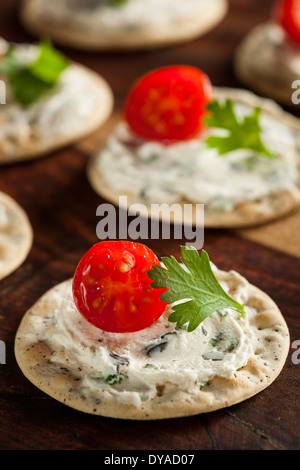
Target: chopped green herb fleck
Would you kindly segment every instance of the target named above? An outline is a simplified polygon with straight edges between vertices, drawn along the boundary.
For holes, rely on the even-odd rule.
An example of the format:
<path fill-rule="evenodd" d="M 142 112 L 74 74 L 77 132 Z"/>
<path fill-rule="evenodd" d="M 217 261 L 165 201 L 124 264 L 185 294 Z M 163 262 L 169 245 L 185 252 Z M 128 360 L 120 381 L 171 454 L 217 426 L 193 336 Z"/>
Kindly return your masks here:
<path fill-rule="evenodd" d="M 150 363 L 146 363 L 148 364 L 145 364 L 144 368 L 152 368 L 156 369 L 159 368 L 155 365 Z"/>
<path fill-rule="evenodd" d="M 107 377 L 106 376 L 105 382 L 110 385 L 115 385 L 121 383 L 125 377 L 125 374 L 121 373 L 119 374 L 112 374 Z"/>
<path fill-rule="evenodd" d="M 152 163 L 157 161 L 158 159 L 159 161 L 159 156 L 155 154 L 153 154 L 148 157 L 147 158 L 145 161 L 147 162 L 145 163 Z"/>
<path fill-rule="evenodd" d="M 219 333 L 218 335 L 210 340 L 210 344 L 211 342 L 212 346 L 216 346 L 219 342 L 225 339 L 225 335 L 224 337 L 223 333 Z"/>
<path fill-rule="evenodd" d="M 207 385 L 208 381 L 207 379 L 206 381 L 204 381 L 200 383 L 199 382 L 199 387 L 200 389 L 205 387 Z"/>
<path fill-rule="evenodd" d="M 229 352 L 233 350 L 238 346 L 239 342 L 237 339 L 235 340 L 233 340 L 230 344 L 226 350 L 227 351 Z"/>
<path fill-rule="evenodd" d="M 150 344 L 148 345 L 144 348 L 147 355 L 150 356 L 160 353 L 164 351 L 168 345 L 168 341 L 163 341 L 156 344 Z"/>

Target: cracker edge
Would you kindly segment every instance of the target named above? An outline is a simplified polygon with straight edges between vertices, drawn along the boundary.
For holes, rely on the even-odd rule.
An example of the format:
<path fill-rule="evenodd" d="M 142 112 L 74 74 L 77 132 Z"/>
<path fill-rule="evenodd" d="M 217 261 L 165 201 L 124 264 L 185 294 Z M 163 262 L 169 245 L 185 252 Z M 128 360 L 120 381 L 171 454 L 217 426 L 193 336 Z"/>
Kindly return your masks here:
<path fill-rule="evenodd" d="M 272 328 L 281 328 L 281 335 L 282 343 L 279 348 L 281 355 L 275 362 L 271 370 L 264 365 L 265 359 L 262 353 L 260 358 L 251 356 L 246 366 L 236 372 L 236 377 L 232 380 L 217 377 L 199 393 L 198 397 L 193 397 L 186 393 L 180 392 L 171 400 L 167 400 L 163 397 L 158 397 L 138 409 L 132 406 L 122 405 L 115 400 L 105 404 L 101 403 L 101 396 L 95 398 L 95 402 L 89 402 L 85 396 L 74 392 L 74 385 L 79 378 L 73 370 L 69 375 L 64 366 L 59 368 L 59 373 L 55 376 L 54 387 L 51 375 L 44 382 L 36 371 L 40 363 L 47 365 L 52 352 L 44 342 L 38 343 L 22 342 L 22 332 L 30 326 L 30 314 L 39 315 L 39 309 L 44 300 L 55 289 L 59 291 L 64 284 L 73 281 L 69 279 L 51 289 L 42 296 L 24 316 L 17 331 L 15 341 L 15 356 L 20 369 L 28 380 L 46 394 L 58 401 L 78 411 L 105 417 L 130 420 L 158 420 L 191 416 L 218 410 L 232 406 L 251 398 L 271 385 L 282 371 L 286 361 L 290 345 L 290 339 L 288 327 L 282 314 L 272 299 L 264 292 L 249 283 L 250 292 L 256 298 L 262 299 L 266 309 L 264 313 L 267 317 L 267 323 L 272 322 Z M 254 387 L 250 376 L 255 376 L 259 372 L 259 381 Z M 47 311 L 49 316 L 51 309 Z M 262 352 L 268 352 L 268 348 Z M 225 388 L 226 393 L 222 393 Z"/>

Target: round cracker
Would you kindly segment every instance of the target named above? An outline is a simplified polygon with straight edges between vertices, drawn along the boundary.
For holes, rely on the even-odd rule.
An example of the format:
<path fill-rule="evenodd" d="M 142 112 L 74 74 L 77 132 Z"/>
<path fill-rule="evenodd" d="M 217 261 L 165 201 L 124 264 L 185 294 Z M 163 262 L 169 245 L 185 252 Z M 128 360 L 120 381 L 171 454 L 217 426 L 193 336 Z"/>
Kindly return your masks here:
<path fill-rule="evenodd" d="M 205 3 L 205 15 L 182 16 L 169 28 L 160 28 L 153 26 L 134 32 L 130 31 L 112 35 L 106 38 L 100 28 L 98 37 L 93 36 L 92 31 L 86 30 L 82 31 L 68 19 L 67 21 L 63 19 L 59 22 L 45 16 L 43 8 L 44 0 L 27 0 L 23 2 L 20 12 L 21 23 L 34 35 L 40 37 L 49 37 L 58 44 L 83 50 L 113 50 L 152 49 L 166 46 L 193 40 L 205 34 L 219 24 L 227 14 L 228 6 L 227 0 L 198 0 Z"/>
<path fill-rule="evenodd" d="M 88 93 L 91 86 L 95 92 L 94 109 L 86 120 L 78 119 L 78 125 L 73 127 L 69 132 L 62 131 L 61 135 L 51 136 L 51 129 L 46 139 L 37 139 L 34 135 L 25 148 L 14 149 L 12 153 L 0 153 L 0 165 L 36 159 L 54 151 L 77 142 L 91 134 L 99 129 L 109 117 L 113 109 L 114 99 L 111 88 L 105 79 L 95 72 L 77 63 L 73 63 L 69 66 L 81 73 L 83 81 L 83 94 Z"/>
<path fill-rule="evenodd" d="M 277 378 L 285 364 L 290 344 L 289 329 L 275 302 L 265 293 L 251 284 L 247 284 L 247 298 L 245 305 L 254 309 L 255 315 L 251 317 L 250 329 L 256 338 L 253 355 L 250 356 L 246 366 L 236 371 L 233 379 L 216 377 L 198 391 L 197 395 L 173 389 L 170 394 L 159 389 L 155 397 L 139 406 L 119 403 L 114 396 L 102 395 L 101 390 L 96 394 L 89 394 L 84 382 L 86 372 L 85 365 L 75 361 L 71 352 L 62 347 L 54 347 L 51 341 L 53 329 L 48 330 L 48 337 L 45 333 L 49 324 L 53 325 L 53 317 L 55 310 L 60 308 L 66 288 L 71 289 L 72 278 L 47 291 L 23 317 L 15 338 L 15 354 L 18 365 L 28 380 L 41 390 L 56 400 L 82 412 L 114 418 L 133 420 L 155 420 L 187 416 L 210 412 L 239 403 L 255 395 L 265 389 Z M 241 277 L 234 274 L 218 271 L 216 275 L 223 281 L 230 280 L 233 291 L 239 282 L 244 282 Z"/>
<path fill-rule="evenodd" d="M 25 260 L 32 246 L 33 238 L 33 231 L 28 216 L 20 205 L 13 199 L 9 196 L 1 192 L 0 193 L 0 206 L 4 207 L 8 215 L 9 221 L 8 225 L 4 227 L 0 227 L 0 279 L 2 279 L 10 274 L 18 268 Z"/>
<path fill-rule="evenodd" d="M 238 205 L 231 211 L 218 211 L 205 208 L 205 228 L 242 228 L 261 225 L 280 218 L 287 215 L 300 207 L 300 176 L 299 178 L 299 188 L 288 191 L 283 191 L 271 194 L 267 197 L 245 202 Z M 135 195 L 125 191 L 121 193 L 114 190 L 100 172 L 98 168 L 98 161 L 101 149 L 93 155 L 87 165 L 87 177 L 94 191 L 102 197 L 115 205 L 127 210 L 132 204 L 139 204 L 139 214 L 145 217 L 157 218 L 163 222 L 196 226 L 200 217 L 195 203 L 193 212 L 187 216 L 184 212 L 184 205 L 191 202 L 183 200 L 173 205 L 174 211 L 170 212 L 170 207 L 161 207 L 157 208 Z M 227 88 L 214 88 L 214 96 L 218 99 L 229 99 L 254 108 L 258 106 L 266 113 L 284 123 L 296 132 L 300 131 L 300 120 L 285 111 L 273 101 L 256 95 L 246 90 Z M 299 175 L 300 173 L 300 148 L 299 150 Z M 127 198 L 119 198 L 124 195 Z M 199 200 L 198 204 L 203 203 Z M 105 140 L 102 145 L 105 146 Z"/>
<path fill-rule="evenodd" d="M 274 54 L 278 57 L 277 62 L 272 69 L 264 60 L 260 60 L 260 55 L 265 47 L 265 40 L 269 33 L 270 29 L 274 28 L 273 22 L 268 22 L 257 26 L 251 30 L 238 47 L 234 56 L 233 62 L 235 73 L 239 80 L 246 86 L 263 96 L 271 98 L 284 105 L 293 107 L 292 96 L 293 92 L 292 85 L 295 79 L 295 74 L 282 64 L 280 62 L 280 56 L 279 52 L 275 50 L 274 44 Z"/>

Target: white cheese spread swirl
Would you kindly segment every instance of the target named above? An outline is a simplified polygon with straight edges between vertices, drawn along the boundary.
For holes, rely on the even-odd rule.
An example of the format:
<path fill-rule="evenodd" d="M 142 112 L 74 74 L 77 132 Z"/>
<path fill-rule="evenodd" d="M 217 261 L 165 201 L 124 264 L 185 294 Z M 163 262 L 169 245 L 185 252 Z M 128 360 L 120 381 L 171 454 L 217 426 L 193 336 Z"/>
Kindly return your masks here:
<path fill-rule="evenodd" d="M 167 393 L 175 393 L 181 391 L 192 393 L 204 387 L 208 381 L 216 377 L 234 378 L 235 372 L 247 364 L 249 357 L 253 352 L 252 334 L 249 325 L 251 310 L 246 308 L 247 315 L 243 318 L 236 312 L 225 310 L 213 313 L 193 332 L 188 333 L 185 329 L 176 329 L 175 324 L 168 322 L 167 318 L 170 312 L 170 306 L 160 319 L 150 327 L 136 333 L 120 334 L 107 333 L 89 324 L 76 309 L 72 296 L 71 281 L 60 294 L 60 303 L 51 322 L 47 324 L 47 328 L 43 325 L 38 333 L 39 339 L 49 344 L 57 353 L 51 356 L 52 362 L 59 363 L 62 349 L 70 365 L 80 365 L 83 388 L 86 395 L 113 397 L 121 403 L 136 406 L 153 398 L 163 390 Z M 223 288 L 228 291 L 235 285 L 235 298 L 242 303 L 247 298 L 247 281 L 234 272 L 230 272 L 230 282 L 222 282 Z"/>
<path fill-rule="evenodd" d="M 231 210 L 240 203 L 266 197 L 279 191 L 292 190 L 299 184 L 298 160 L 299 140 L 295 132 L 272 116 L 263 113 L 261 117 L 262 139 L 265 144 L 277 157 L 272 159 L 260 155 L 251 150 L 239 150 L 220 156 L 217 150 L 209 148 L 205 142 L 206 134 L 194 139 L 166 146 L 161 143 L 141 141 L 134 136 L 125 122 L 118 125 L 97 157 L 96 168 L 111 188 L 120 193 L 132 194 L 148 203 L 173 203 L 182 200 L 205 204 L 209 210 Z M 250 115 L 254 110 L 236 103 L 235 108 L 240 115 Z"/>
<path fill-rule="evenodd" d="M 76 65 L 71 64 L 61 75 L 56 86 L 37 101 L 28 107 L 23 107 L 14 100 L 9 84 L 6 81 L 6 104 L 0 106 L 0 152 L 6 155 L 12 155 L 16 152 L 31 150 L 38 143 L 48 144 L 59 139 L 63 139 L 74 134 L 74 129 L 80 129 L 80 123 L 90 119 L 91 114 L 95 111 L 95 100 L 99 95 L 97 84 L 93 84 L 91 80 L 87 81 L 84 71 Z M 27 44 L 16 46 L 17 55 L 24 61 L 30 63 L 37 57 L 38 47 Z M 6 42 L 0 39 L 0 52 L 4 53 L 8 46 Z"/>
<path fill-rule="evenodd" d="M 99 0 L 69 0 L 65 1 L 57 0 L 53 0 L 50 2 L 44 2 L 43 11 L 45 18 L 50 18 L 59 22 L 64 20 L 68 22 L 72 21 L 76 25 L 82 29 L 86 29 L 88 34 L 101 31 L 102 35 L 114 36 L 116 32 L 132 31 L 134 33 L 147 27 L 168 27 L 173 26 L 184 18 L 191 18 L 196 15 L 205 15 L 205 11 L 208 4 L 211 0 L 186 0 L 183 2 L 179 0 L 138 0 L 129 0 L 123 4 L 117 5 L 113 5 L 112 3 Z"/>

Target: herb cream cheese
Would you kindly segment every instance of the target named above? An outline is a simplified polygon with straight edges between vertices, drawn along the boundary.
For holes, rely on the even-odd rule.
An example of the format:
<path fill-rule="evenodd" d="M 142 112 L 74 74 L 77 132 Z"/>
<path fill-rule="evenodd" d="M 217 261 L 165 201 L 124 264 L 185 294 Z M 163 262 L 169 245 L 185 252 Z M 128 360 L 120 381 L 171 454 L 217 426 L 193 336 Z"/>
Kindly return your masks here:
<path fill-rule="evenodd" d="M 253 308 L 245 308 L 246 316 L 242 317 L 236 312 L 225 310 L 214 313 L 203 321 L 197 329 L 189 333 L 184 329 L 178 329 L 167 320 L 171 307 L 168 307 L 165 313 L 158 321 L 148 328 L 135 333 L 112 334 L 100 330 L 87 322 L 76 309 L 72 296 L 72 281 L 64 284 L 63 290 L 58 290 L 54 295 L 58 296 L 54 303 L 59 305 L 53 317 L 46 322 L 38 317 L 34 317 L 34 333 L 39 341 L 43 341 L 56 351 L 50 356 L 54 364 L 68 364 L 85 372 L 81 385 L 85 390 L 85 395 L 97 396 L 101 391 L 101 395 L 113 396 L 121 403 L 138 406 L 163 392 L 172 394 L 181 391 L 192 392 L 204 387 L 207 382 L 217 376 L 230 379 L 234 377 L 236 371 L 246 365 L 254 347 L 253 339 L 249 323 L 257 311 Z M 232 270 L 227 281 L 220 281 L 224 289 L 233 292 L 237 301 L 244 302 L 247 298 L 247 281 Z M 47 303 L 54 298 L 48 298 Z"/>
<path fill-rule="evenodd" d="M 32 105 L 24 107 L 17 103 L 13 98 L 9 83 L 6 83 L 6 104 L 0 106 L 0 151 L 4 154 L 12 154 L 16 151 L 31 149 L 38 140 L 46 144 L 74 133 L 74 129 L 78 128 L 78 122 L 88 120 L 95 109 L 95 99 L 99 94 L 97 85 L 88 80 L 88 87 L 85 73 L 79 66 L 72 64 L 62 73 L 55 87 Z M 23 62 L 31 63 L 37 58 L 38 48 L 28 44 L 18 46 L 16 50 Z M 0 52 L 4 53 L 9 45 L 1 39 L 0 46 Z"/>
<path fill-rule="evenodd" d="M 60 22 L 64 19 L 69 22 L 70 18 L 74 24 L 90 33 L 101 30 L 101 34 L 114 36 L 116 32 L 129 31 L 137 32 L 149 26 L 166 27 L 174 26 L 179 19 L 196 15 L 205 15 L 205 11 L 207 6 L 207 1 L 189 0 L 182 1 L 178 0 L 142 0 L 129 0 L 123 4 L 119 5 L 112 5 L 112 2 L 100 0 L 68 0 L 63 2 L 60 0 L 54 0 L 51 2 L 45 2 L 44 7 L 44 12 L 45 18 L 51 18 Z"/>
<path fill-rule="evenodd" d="M 120 193 L 125 192 L 135 195 L 150 203 L 171 203 L 183 200 L 205 204 L 210 210 L 231 210 L 240 203 L 256 200 L 284 190 L 293 190 L 299 182 L 298 162 L 299 139 L 297 132 L 267 113 L 262 113 L 261 117 L 262 139 L 276 158 L 267 158 L 251 150 L 240 149 L 220 156 L 217 149 L 209 148 L 204 141 L 210 132 L 220 136 L 225 131 L 210 130 L 194 139 L 170 145 L 144 141 L 134 136 L 126 123 L 121 122 L 109 138 L 106 145 L 100 152 L 96 160 L 97 169 L 110 188 Z M 251 114 L 252 109 L 246 105 L 236 103 L 235 108 L 240 117 Z"/>

